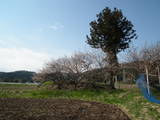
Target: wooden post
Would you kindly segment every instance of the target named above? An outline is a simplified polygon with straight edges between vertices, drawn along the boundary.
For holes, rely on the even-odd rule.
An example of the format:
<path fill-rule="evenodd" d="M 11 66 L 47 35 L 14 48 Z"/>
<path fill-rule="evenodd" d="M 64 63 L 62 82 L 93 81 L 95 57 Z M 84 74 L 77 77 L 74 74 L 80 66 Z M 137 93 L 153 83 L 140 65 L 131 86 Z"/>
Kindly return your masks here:
<path fill-rule="evenodd" d="M 160 72 L 159 67 L 157 67 L 158 73 L 159 85 L 160 83 Z"/>
<path fill-rule="evenodd" d="M 149 96 L 150 94 L 150 89 L 149 82 L 149 78 L 148 69 L 146 65 L 145 66 L 146 75 L 147 83 L 147 89 Z"/>
<path fill-rule="evenodd" d="M 115 87 L 118 88 L 118 83 L 117 74 L 115 77 L 115 83 L 116 83 Z"/>

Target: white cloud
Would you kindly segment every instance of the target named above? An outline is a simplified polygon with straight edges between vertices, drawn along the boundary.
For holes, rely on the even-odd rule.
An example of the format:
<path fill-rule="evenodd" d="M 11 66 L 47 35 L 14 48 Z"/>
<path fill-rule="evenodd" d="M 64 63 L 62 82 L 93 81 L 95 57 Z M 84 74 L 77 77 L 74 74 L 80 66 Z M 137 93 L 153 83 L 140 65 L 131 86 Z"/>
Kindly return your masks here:
<path fill-rule="evenodd" d="M 51 25 L 50 27 L 49 25 L 49 28 L 55 30 L 55 31 L 58 30 L 58 26 Z"/>
<path fill-rule="evenodd" d="M 63 29 L 64 27 L 62 24 L 58 23 L 54 24 L 56 25 L 50 25 L 49 28 L 55 31 L 60 30 L 58 29 Z"/>
<path fill-rule="evenodd" d="M 43 66 L 43 65 L 51 59 L 50 55 L 49 55 L 45 53 L 36 52 L 32 50 L 24 48 L 0 48 L 0 71 L 8 71 L 25 70 L 37 71 L 40 70 Z"/>

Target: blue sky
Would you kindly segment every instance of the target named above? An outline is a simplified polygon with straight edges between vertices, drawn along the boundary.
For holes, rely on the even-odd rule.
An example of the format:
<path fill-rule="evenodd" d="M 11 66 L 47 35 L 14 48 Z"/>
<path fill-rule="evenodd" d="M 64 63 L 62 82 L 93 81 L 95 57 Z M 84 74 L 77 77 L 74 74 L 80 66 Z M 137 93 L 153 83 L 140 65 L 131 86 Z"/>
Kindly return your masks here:
<path fill-rule="evenodd" d="M 44 63 L 50 59 L 72 54 L 75 51 L 83 51 L 89 49 L 89 46 L 85 43 L 86 39 L 86 36 L 89 32 L 89 24 L 92 20 L 96 19 L 96 14 L 98 14 L 103 8 L 108 7 L 112 8 L 116 7 L 122 10 L 124 14 L 134 25 L 138 35 L 139 36 L 137 40 L 134 40 L 133 45 L 140 48 L 142 46 L 146 43 L 149 44 L 153 44 L 160 40 L 159 27 L 160 29 L 160 7 L 159 9 L 160 1 L 158 0 L 95 0 L 1 0 L 0 3 L 0 55 L 2 56 L 2 60 L 0 60 L 0 71 L 9 71 L 22 69 L 38 71 L 37 70 L 42 68 Z M 30 63 L 25 62 L 30 60 Z"/>

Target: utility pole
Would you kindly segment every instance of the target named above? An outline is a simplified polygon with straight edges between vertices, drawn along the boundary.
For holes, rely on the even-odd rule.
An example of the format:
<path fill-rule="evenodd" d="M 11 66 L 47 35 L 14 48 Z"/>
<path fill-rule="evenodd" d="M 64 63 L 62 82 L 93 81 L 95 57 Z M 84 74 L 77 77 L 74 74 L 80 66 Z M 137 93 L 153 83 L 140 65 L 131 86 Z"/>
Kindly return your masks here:
<path fill-rule="evenodd" d="M 149 80 L 149 75 L 147 66 L 145 65 L 146 76 L 147 82 L 147 90 L 149 95 L 150 95 L 150 91 Z"/>
<path fill-rule="evenodd" d="M 158 73 L 159 84 L 160 86 L 160 72 L 159 67 L 157 67 Z"/>

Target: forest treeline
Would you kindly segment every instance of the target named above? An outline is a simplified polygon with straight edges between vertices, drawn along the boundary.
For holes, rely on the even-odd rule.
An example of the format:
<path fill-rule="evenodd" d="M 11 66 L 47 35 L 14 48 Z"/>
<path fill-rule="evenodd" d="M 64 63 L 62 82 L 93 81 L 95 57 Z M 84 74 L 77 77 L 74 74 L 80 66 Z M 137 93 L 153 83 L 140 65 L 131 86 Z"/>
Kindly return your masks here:
<path fill-rule="evenodd" d="M 24 83 L 32 83 L 33 81 L 32 77 L 36 74 L 35 72 L 25 71 L 16 71 L 14 72 L 0 72 L 0 82 L 9 82 Z"/>

